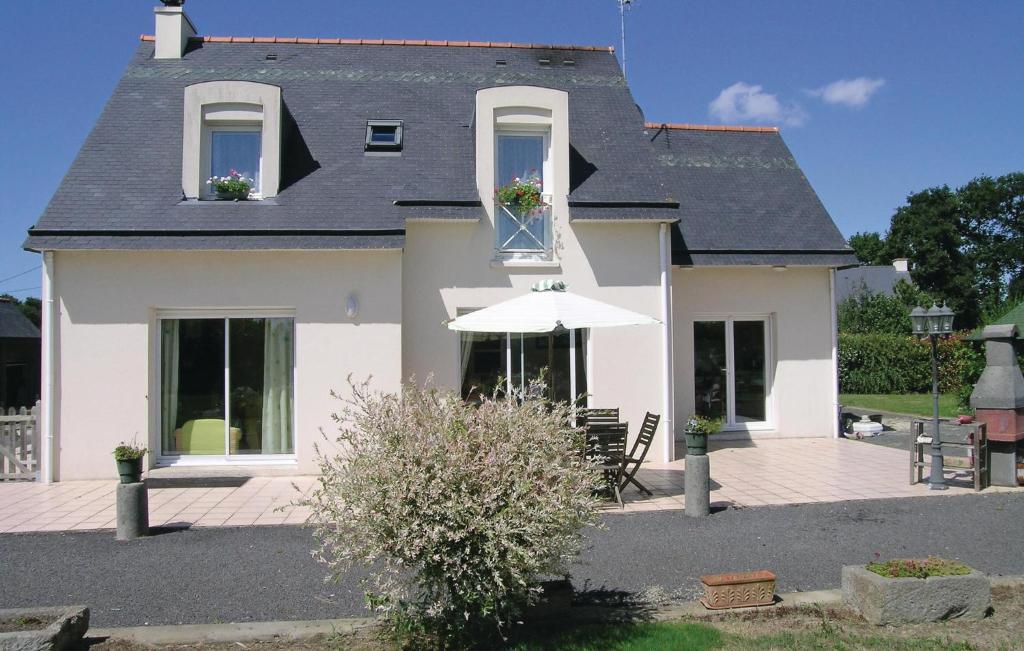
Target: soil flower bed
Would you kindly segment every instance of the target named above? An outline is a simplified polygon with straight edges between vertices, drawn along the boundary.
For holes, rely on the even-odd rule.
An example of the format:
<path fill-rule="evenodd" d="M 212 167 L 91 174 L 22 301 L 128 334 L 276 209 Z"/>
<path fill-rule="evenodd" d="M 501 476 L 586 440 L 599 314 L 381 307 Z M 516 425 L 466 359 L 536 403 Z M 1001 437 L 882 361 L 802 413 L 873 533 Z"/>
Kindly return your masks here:
<path fill-rule="evenodd" d="M 957 561 L 934 557 L 929 557 L 925 559 L 897 559 L 881 562 L 872 562 L 867 564 L 866 569 L 881 576 L 889 578 L 917 578 L 924 579 L 930 577 L 966 575 L 971 573 L 971 568 Z"/>

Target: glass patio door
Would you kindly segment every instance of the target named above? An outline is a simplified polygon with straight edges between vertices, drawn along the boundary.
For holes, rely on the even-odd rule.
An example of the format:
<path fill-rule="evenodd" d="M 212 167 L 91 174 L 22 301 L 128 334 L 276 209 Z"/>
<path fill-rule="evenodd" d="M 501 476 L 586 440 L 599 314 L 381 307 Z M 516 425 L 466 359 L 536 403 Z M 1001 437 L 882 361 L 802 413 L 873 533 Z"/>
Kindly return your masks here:
<path fill-rule="evenodd" d="M 160 342 L 160 408 L 161 456 L 191 458 L 204 457 L 241 458 L 259 454 L 263 458 L 294 454 L 293 417 L 293 320 L 289 318 L 164 318 L 159 320 Z"/>
<path fill-rule="evenodd" d="M 492 395 L 496 389 L 507 391 L 523 391 L 531 381 L 543 376 L 552 400 L 568 402 L 587 393 L 585 331 L 567 331 L 556 334 L 531 333 L 461 333 L 461 388 L 463 399 L 476 399 L 481 395 Z"/>
<path fill-rule="evenodd" d="M 730 317 L 719 320 L 694 321 L 694 365 L 695 413 L 708 417 L 721 419 L 725 429 L 745 429 L 752 426 L 765 426 L 769 420 L 769 369 L 768 320 L 764 318 L 737 318 Z"/>

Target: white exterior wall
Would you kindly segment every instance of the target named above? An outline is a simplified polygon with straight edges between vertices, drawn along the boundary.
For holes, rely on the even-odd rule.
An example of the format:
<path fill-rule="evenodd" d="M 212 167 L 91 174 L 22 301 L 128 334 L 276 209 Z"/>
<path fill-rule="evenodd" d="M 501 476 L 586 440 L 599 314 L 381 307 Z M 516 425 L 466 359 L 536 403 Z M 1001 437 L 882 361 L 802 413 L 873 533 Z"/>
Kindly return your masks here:
<path fill-rule="evenodd" d="M 333 388 L 344 396 L 350 372 L 356 380 L 372 375 L 375 389 L 397 390 L 401 377 L 401 255 L 400 251 L 136 252 L 56 252 L 54 290 L 59 303 L 57 342 L 55 480 L 113 478 L 115 470 L 111 452 L 118 442 L 136 437 L 152 450 L 159 450 L 157 375 L 157 310 L 175 308 L 281 308 L 295 310 L 295 443 L 298 473 L 316 472 L 313 444 L 322 441 L 319 428 L 331 435 L 334 425 L 329 417 L 341 405 L 328 394 Z M 346 298 L 354 292 L 359 299 L 359 314 L 352 320 L 345 315 Z"/>
<path fill-rule="evenodd" d="M 570 291 L 660 319 L 658 224 L 568 224 L 564 212 L 555 211 L 556 232 L 563 243 L 558 268 L 512 269 L 489 266 L 493 251 L 493 226 L 489 223 L 457 224 L 409 224 L 403 266 L 403 308 L 402 355 L 405 374 L 421 380 L 432 373 L 436 385 L 460 389 L 460 335 L 443 325 L 462 308 L 483 308 L 528 293 L 532 284 L 548 278 L 565 281 Z M 630 436 L 635 435 L 646 411 L 662 412 L 660 325 L 599 329 L 591 332 L 592 374 L 587 380 L 593 407 L 620 407 L 622 418 L 630 423 Z M 663 430 L 661 426 L 648 457 L 661 462 Z"/>
<path fill-rule="evenodd" d="M 483 89 L 477 93 L 475 120 L 477 186 L 488 217 L 478 223 L 452 223 L 408 222 L 403 268 L 403 331 L 402 352 L 404 373 L 420 380 L 431 374 L 437 385 L 460 389 L 460 335 L 443 324 L 456 316 L 459 309 L 485 307 L 525 294 L 536 281 L 551 279 L 566 281 L 569 291 L 661 319 L 658 223 L 569 223 L 569 168 L 568 94 L 557 90 L 524 86 Z M 550 158 L 554 260 L 549 262 L 495 262 L 494 204 L 494 126 L 511 127 L 518 125 L 550 127 Z M 661 347 L 659 325 L 592 330 L 589 386 L 592 407 L 620 407 L 622 419 L 630 423 L 630 436 L 635 435 L 646 412 L 662 412 Z M 662 462 L 664 426 L 660 426 L 648 458 Z"/>
<path fill-rule="evenodd" d="M 771 316 L 771 333 L 771 427 L 746 433 L 730 432 L 719 435 L 725 438 L 794 437 L 832 437 L 836 418 L 832 353 L 831 301 L 828 269 L 791 267 L 780 271 L 765 267 L 708 267 L 673 270 L 673 288 L 676 416 L 679 429 L 694 409 L 694 367 L 693 322 L 711 316 Z"/>

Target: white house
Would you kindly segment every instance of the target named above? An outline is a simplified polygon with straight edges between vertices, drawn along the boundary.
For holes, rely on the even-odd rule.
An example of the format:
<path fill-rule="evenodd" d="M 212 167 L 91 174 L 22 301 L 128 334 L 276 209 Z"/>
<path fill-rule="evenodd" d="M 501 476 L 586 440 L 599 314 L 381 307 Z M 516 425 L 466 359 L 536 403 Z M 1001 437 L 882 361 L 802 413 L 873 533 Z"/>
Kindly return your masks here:
<path fill-rule="evenodd" d="M 159 7 L 154 37 L 145 36 L 97 123 L 24 246 L 44 257 L 44 477 L 53 480 L 111 477 L 113 446 L 134 437 L 148 445 L 150 465 L 234 465 L 260 472 L 315 472 L 313 446 L 339 406 L 328 392 L 346 390 L 346 377 L 372 378 L 373 387 L 391 391 L 412 376 L 463 391 L 538 372 L 552 354 L 556 394 L 586 393 L 591 406 L 621 407 L 624 419 L 638 426 L 646 410 L 664 415 L 650 459 L 671 460 L 683 419 L 692 412 L 722 415 L 733 436 L 828 437 L 836 434 L 836 361 L 833 308 L 834 270 L 855 260 L 775 129 L 645 124 L 610 48 L 437 41 L 199 37 L 180 7 Z M 564 281 L 573 292 L 654 317 L 660 325 L 564 333 L 554 338 L 514 335 L 458 335 L 443 324 L 454 317 L 522 294 L 545 278 Z M 547 207 L 528 215 L 495 204 L 494 190 L 516 176 L 538 178 Z M 250 201 L 219 201 L 205 181 L 234 169 L 254 180 Z"/>

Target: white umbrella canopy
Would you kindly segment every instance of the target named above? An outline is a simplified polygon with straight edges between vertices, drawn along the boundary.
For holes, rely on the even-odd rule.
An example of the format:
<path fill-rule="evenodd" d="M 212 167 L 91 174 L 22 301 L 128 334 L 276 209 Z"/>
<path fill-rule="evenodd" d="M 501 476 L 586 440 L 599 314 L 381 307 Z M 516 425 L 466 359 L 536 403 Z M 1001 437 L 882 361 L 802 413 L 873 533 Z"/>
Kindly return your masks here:
<path fill-rule="evenodd" d="M 565 291 L 565 283 L 546 281 L 535 285 L 530 293 L 456 318 L 448 322 L 448 328 L 457 331 L 497 333 L 511 332 L 520 333 L 549 333 L 564 328 L 565 330 L 660 324 L 658 319 Z"/>

